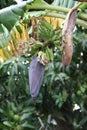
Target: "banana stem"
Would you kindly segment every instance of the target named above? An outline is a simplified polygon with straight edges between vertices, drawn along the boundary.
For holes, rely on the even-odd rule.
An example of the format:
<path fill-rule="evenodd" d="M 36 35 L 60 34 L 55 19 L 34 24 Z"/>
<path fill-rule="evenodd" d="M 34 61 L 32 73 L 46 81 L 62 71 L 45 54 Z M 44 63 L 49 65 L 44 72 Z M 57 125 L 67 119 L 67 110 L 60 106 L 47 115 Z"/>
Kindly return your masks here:
<path fill-rule="evenodd" d="M 28 5 L 29 10 L 34 9 L 32 10 L 36 9 L 34 10 L 39 10 L 48 9 L 48 10 L 62 12 L 67 13 L 71 10 L 70 9 L 63 7 L 50 5 L 41 5 L 37 4 L 35 5 Z M 80 18 L 84 20 L 87 20 L 87 14 L 83 13 L 79 13 L 78 16 Z"/>

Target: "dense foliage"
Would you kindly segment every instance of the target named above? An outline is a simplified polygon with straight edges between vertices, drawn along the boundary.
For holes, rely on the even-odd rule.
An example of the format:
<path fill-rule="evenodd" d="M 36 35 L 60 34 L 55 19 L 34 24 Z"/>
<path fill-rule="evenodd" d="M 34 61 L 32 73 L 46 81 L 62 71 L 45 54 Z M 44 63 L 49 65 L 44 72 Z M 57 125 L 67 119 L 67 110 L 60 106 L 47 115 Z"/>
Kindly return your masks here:
<path fill-rule="evenodd" d="M 2 63 L 0 63 L 0 129 L 3 130 L 43 130 L 65 130 L 63 129 L 70 130 L 87 130 L 87 73 L 87 44 L 87 30 L 77 25 L 73 35 L 74 43 L 74 53 L 72 61 L 70 65 L 65 69 L 62 68 L 61 57 L 62 53 L 61 42 L 61 29 L 57 24 L 56 29 L 53 28 L 52 23 L 48 23 L 42 16 L 37 18 L 34 17 L 29 20 L 24 15 L 22 23 L 28 24 L 29 28 L 28 29 L 29 36 L 31 37 L 28 42 L 23 41 L 27 50 L 23 53 L 19 53 L 20 50 L 17 50 L 18 53 L 16 55 L 12 55 L 9 59 Z M 45 66 L 45 72 L 42 84 L 39 95 L 35 101 L 33 101 L 30 95 L 28 71 L 30 62 L 35 54 L 36 56 L 39 51 L 45 53 L 49 60 L 48 66 Z M 20 34 L 20 38 L 22 35 L 21 29 L 19 25 L 18 28 Z M 36 16 L 42 12 L 37 13 L 33 12 Z M 14 38 L 12 43 L 16 42 Z M 17 46 L 14 47 L 17 48 Z"/>
<path fill-rule="evenodd" d="M 13 0 L 0 0 L 0 9 L 5 8 L 3 7 L 11 6 L 9 5 L 13 4 Z"/>

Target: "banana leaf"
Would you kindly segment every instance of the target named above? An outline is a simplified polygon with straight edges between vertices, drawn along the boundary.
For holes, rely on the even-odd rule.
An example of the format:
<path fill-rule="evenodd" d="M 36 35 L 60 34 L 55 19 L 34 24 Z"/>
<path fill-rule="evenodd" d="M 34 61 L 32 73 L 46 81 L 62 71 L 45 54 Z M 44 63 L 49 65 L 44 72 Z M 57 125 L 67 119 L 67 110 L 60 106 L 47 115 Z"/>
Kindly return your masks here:
<path fill-rule="evenodd" d="M 12 5 L 8 7 L 4 8 L 0 10 L 0 49 L 6 46 L 8 46 L 8 44 L 11 39 L 10 30 L 11 32 L 11 30 L 19 19 L 22 17 L 23 17 L 24 13 L 26 10 L 26 5 L 32 2 L 34 0 L 27 0 L 29 1 L 24 2 L 26 1 L 19 3 L 21 4 L 13 5 Z"/>
<path fill-rule="evenodd" d="M 32 2 L 34 0 L 27 0 L 29 1 L 24 2 L 26 1 L 20 3 L 20 4 L 9 6 L 11 7 L 4 8 L 1 10 L 0 11 L 0 27 L 1 29 L 1 24 L 2 24 L 10 31 L 20 17 L 23 16 L 24 12 L 26 9 L 26 5 Z M 0 31 L 4 32 L 3 31 L 3 30 L 0 29 Z"/>

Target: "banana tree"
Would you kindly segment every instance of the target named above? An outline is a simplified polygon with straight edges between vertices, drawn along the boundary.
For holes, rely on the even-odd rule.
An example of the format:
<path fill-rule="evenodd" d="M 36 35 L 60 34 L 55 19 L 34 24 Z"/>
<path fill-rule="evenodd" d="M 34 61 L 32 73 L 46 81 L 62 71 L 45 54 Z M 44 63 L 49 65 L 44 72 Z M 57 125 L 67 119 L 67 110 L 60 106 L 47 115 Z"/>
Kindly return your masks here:
<path fill-rule="evenodd" d="M 20 4 L 5 8 L 0 11 L 0 16 L 1 14 L 0 20 L 1 24 L 0 25 L 0 37 L 1 35 L 0 43 L 1 51 L 3 51 L 3 56 L 7 56 L 7 59 L 5 58 L 6 61 L 0 65 L 0 77 L 1 95 L 0 100 L 1 98 L 0 116 L 1 120 L 0 127 L 1 129 L 12 130 L 38 129 L 55 130 L 60 129 L 62 130 L 66 128 L 66 130 L 75 128 L 76 129 L 86 129 L 86 123 L 87 119 L 86 112 L 87 114 L 86 106 L 86 102 L 87 80 L 85 70 L 86 72 L 86 60 L 83 51 L 86 55 L 86 41 L 87 37 L 86 33 L 87 25 L 87 17 L 86 13 L 87 3 L 83 3 L 79 7 L 80 12 L 78 13 L 78 17 L 76 21 L 76 29 L 73 35 L 74 43 L 74 53 L 72 63 L 69 68 L 62 68 L 61 57 L 62 53 L 61 40 L 64 35 L 60 34 L 63 27 L 62 23 L 66 17 L 67 13 L 70 12 L 72 7 L 78 4 L 78 2 L 71 0 L 70 1 L 66 0 L 55 0 L 51 5 L 42 0 L 33 0 L 35 1 L 24 2 Z M 29 92 L 28 83 L 28 71 L 27 69 L 30 63 L 30 68 L 32 69 L 36 67 L 36 70 L 30 70 L 31 77 L 33 77 L 33 71 L 35 71 L 34 76 L 38 76 L 37 75 L 38 67 L 38 62 L 40 67 L 42 64 L 42 71 L 38 73 L 39 77 L 43 78 L 43 73 L 41 77 L 41 73 L 43 72 L 43 67 L 45 70 L 44 79 L 41 87 L 42 78 L 41 80 L 37 77 L 35 83 L 34 82 L 35 79 L 32 79 L 30 86 L 31 90 Z M 39 97 L 33 105 L 31 98 L 30 93 L 35 92 L 32 98 L 36 98 L 36 96 L 41 86 Z M 79 63 L 81 58 L 85 64 Z M 82 37 L 84 37 L 84 41 L 82 41 Z M 35 88 L 35 84 L 38 87 L 39 88 Z M 74 107 L 77 105 L 78 109 Z M 32 88 L 32 84 L 34 83 Z"/>
<path fill-rule="evenodd" d="M 27 21 L 28 23 L 29 17 L 38 17 L 42 16 L 47 17 L 48 15 L 48 20 L 50 16 L 52 19 L 52 17 L 56 19 L 56 20 L 53 21 L 57 21 L 57 19 L 55 18 L 59 18 L 64 19 L 66 18 L 66 13 L 68 13 L 71 7 L 75 5 L 77 2 L 71 0 L 70 2 L 64 1 L 66 2 L 61 1 L 60 3 L 60 1 L 56 1 L 56 0 L 50 5 L 47 3 L 43 1 L 34 0 L 36 1 L 31 1 L 23 2 L 20 4 L 11 6 L 1 10 L 0 13 L 1 16 L 0 19 L 1 24 L 0 25 L 1 38 L 0 47 L 1 49 L 4 45 L 7 49 L 10 47 L 7 48 L 9 41 L 13 40 L 12 39 L 11 32 L 14 26 L 15 26 L 17 30 L 16 33 L 16 35 L 18 30 L 20 36 L 20 33 L 24 34 L 22 33 L 23 29 L 21 29 L 20 24 L 24 25 L 22 24 L 24 23 L 22 22 Z M 78 18 L 76 22 L 76 24 L 81 26 L 85 28 L 87 28 L 86 23 L 87 17 L 85 12 L 83 12 L 84 8 L 86 8 L 87 4 L 85 3 L 84 3 L 80 6 L 81 11 L 82 10 L 78 15 Z M 11 53 L 9 54 L 8 50 L 7 52 L 6 57 L 10 57 L 8 56 L 11 55 Z M 39 9 L 40 10 L 42 11 L 37 11 L 36 14 L 34 10 L 33 12 L 32 9 L 35 10 Z M 57 22 L 52 26 L 56 26 L 58 22 Z M 63 20 L 58 20 L 62 23 Z M 15 45 L 15 42 L 17 41 L 14 41 L 14 45 Z M 1 51 L 0 49 L 1 53 L 3 53 L 2 50 Z M 19 39 L 17 38 L 15 37 L 15 39 Z M 5 57 L 2 58 L 6 59 Z M 17 54 L 18 53 L 14 52 L 15 53 Z M 2 54 L 1 54 L 2 56 L 4 55 Z M 3 51 L 5 52 L 4 49 Z M 13 54 L 13 56 L 14 55 L 16 54 Z M 24 28 L 23 26 L 22 28 Z M 11 44 L 12 44 L 13 44 L 12 42 Z M 11 46 L 13 46 L 11 45 L 9 45 Z M 13 50 L 15 50 L 14 48 Z M 30 3 L 32 4 L 29 4 Z"/>

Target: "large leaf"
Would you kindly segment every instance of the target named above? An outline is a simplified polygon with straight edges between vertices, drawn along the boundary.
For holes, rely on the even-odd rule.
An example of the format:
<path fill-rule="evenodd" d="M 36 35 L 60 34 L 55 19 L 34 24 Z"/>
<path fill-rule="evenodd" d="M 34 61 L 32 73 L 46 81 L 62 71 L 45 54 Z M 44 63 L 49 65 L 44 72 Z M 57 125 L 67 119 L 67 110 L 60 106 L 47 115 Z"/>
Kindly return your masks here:
<path fill-rule="evenodd" d="M 26 9 L 26 4 L 27 4 L 33 1 L 34 0 L 29 0 L 26 2 L 22 2 L 19 4 L 10 6 L 10 7 L 5 8 L 1 10 L 0 11 L 0 48 L 5 47 L 3 46 L 8 46 L 8 44 L 11 39 L 10 32 L 11 30 L 20 18 L 23 16 Z"/>
<path fill-rule="evenodd" d="M 15 24 L 18 19 L 22 16 L 23 16 L 24 12 L 26 8 L 25 9 L 26 5 L 27 4 L 33 1 L 34 0 L 29 0 L 26 2 L 22 2 L 19 4 L 10 6 L 10 7 L 5 8 L 1 10 L 0 11 L 0 26 L 2 24 L 10 31 Z"/>
<path fill-rule="evenodd" d="M 43 0 L 36 0 L 30 5 L 37 5 L 39 6 L 42 5 L 40 6 L 45 5 L 49 5 Z"/>
<path fill-rule="evenodd" d="M 65 7 L 70 8 L 72 8 L 77 2 L 73 0 L 68 0 L 70 1 L 66 0 L 54 0 L 52 4 L 52 5 L 57 6 Z"/>

